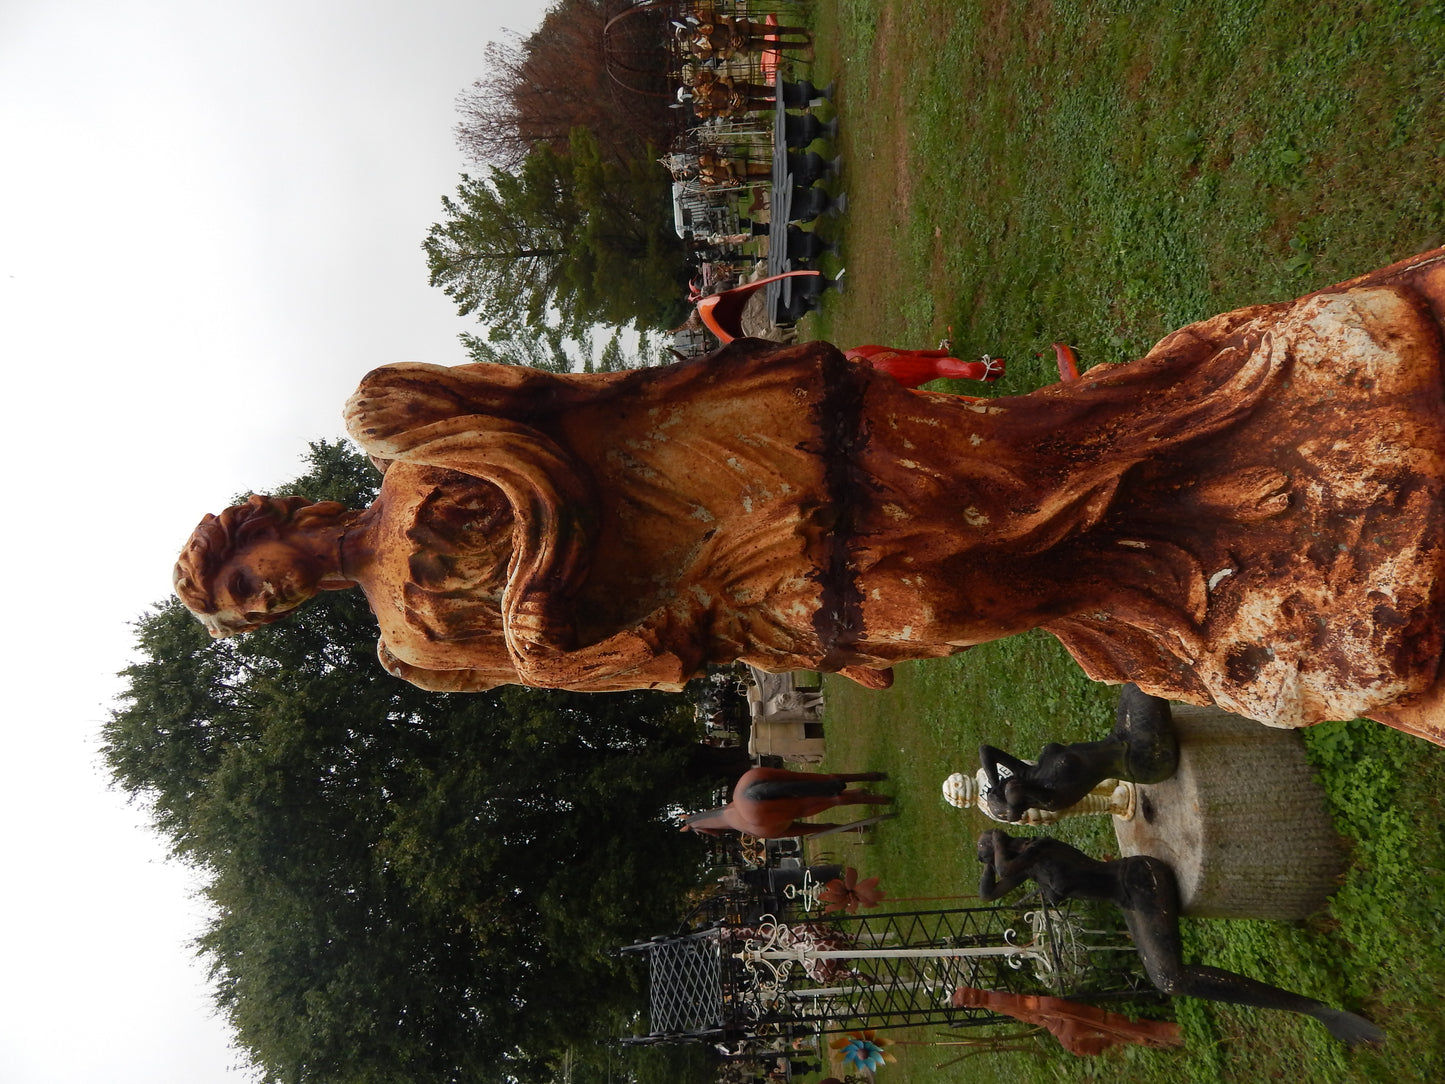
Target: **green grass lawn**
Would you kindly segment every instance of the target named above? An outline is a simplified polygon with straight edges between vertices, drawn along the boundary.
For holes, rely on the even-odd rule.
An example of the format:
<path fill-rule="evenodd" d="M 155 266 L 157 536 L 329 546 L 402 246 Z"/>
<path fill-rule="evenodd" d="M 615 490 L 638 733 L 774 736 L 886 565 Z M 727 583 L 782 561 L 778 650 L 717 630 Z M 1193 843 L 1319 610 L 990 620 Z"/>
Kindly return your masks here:
<path fill-rule="evenodd" d="M 1115 3 L 819 0 L 809 9 L 817 29 L 817 79 L 836 78 L 848 214 L 820 228 L 840 240 L 847 288 L 804 322 L 804 337 L 930 347 L 951 327 L 958 354 L 1007 357 L 1010 371 L 993 392 L 1013 395 L 1054 380 L 1051 341 L 1072 342 L 1084 365 L 1135 358 L 1173 327 L 1244 304 L 1283 300 L 1445 242 L 1445 4 L 1296 2 Z M 1363 1011 L 1391 1033 L 1383 1051 L 1347 1052 L 1307 1019 L 1181 1000 L 1175 1006 L 1189 1043 L 1183 1053 L 1130 1052 L 1093 1059 L 1070 1058 L 1048 1039 L 1034 1053 L 959 1057 L 959 1047 L 903 1046 L 882 1084 L 931 1084 L 936 1081 L 1086 1081 L 1108 1077 L 1147 1081 L 1426 1081 L 1445 1075 L 1445 841 L 1439 797 L 1445 790 L 1445 751 L 1372 724 L 1340 722 L 1306 732 L 1342 832 L 1353 841 L 1353 865 L 1328 909 L 1307 923 L 1186 921 L 1190 955 Z M 878 828 L 869 844 L 833 847 L 898 898 L 973 893 L 977 872 L 970 845 L 985 821 L 943 805 L 938 788 L 949 771 L 972 769 L 980 740 L 1033 756 L 1044 740 L 1099 737 L 1111 723 L 1113 692 L 1088 682 L 1051 638 L 1037 633 L 977 649 L 958 659 L 901 667 L 893 690 L 872 693 L 829 678 L 827 727 L 832 766 L 890 771 L 900 817 Z M 1107 824 L 1069 828 L 1070 838 L 1098 854 L 1113 845 Z"/>

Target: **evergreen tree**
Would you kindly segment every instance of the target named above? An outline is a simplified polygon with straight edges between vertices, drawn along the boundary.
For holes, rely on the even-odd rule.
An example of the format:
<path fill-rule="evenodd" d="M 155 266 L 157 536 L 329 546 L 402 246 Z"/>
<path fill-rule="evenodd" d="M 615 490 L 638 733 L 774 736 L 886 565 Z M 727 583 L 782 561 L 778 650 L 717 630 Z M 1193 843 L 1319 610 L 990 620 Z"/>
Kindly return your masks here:
<path fill-rule="evenodd" d="M 375 661 L 376 626 L 360 592 L 327 592 L 288 619 L 235 639 L 214 642 L 175 601 L 160 605 L 138 622 L 140 660 L 124 672 L 128 692 L 105 728 L 104 754 L 118 785 L 147 803 L 176 855 L 205 871 L 213 916 L 198 946 L 210 963 L 218 1001 L 266 1082 L 542 1081 L 586 1037 L 609 1039 L 641 1008 L 640 975 L 614 955 L 616 946 L 670 928 L 697 878 L 698 848 L 666 820 L 665 809 L 702 800 L 708 781 L 690 778 L 698 736 L 683 698 L 647 692 L 593 695 L 514 688 L 460 697 L 426 693 L 385 674 Z M 375 496 L 374 472 L 349 445 L 315 444 L 311 472 L 287 489 L 363 507 Z"/>
<path fill-rule="evenodd" d="M 446 220 L 431 227 L 424 242 L 431 284 L 444 289 L 463 315 L 474 314 L 485 324 L 509 330 L 555 326 L 574 334 L 591 324 L 661 328 L 677 323 L 685 313 L 686 260 L 683 247 L 672 226 L 670 178 L 650 150 L 645 158 L 618 163 L 603 155 L 591 131 L 575 128 L 567 154 L 539 143 L 515 171 L 492 168 L 486 178 L 464 175 L 455 198 L 443 197 Z"/>
<path fill-rule="evenodd" d="M 526 330 L 511 334 L 501 334 L 495 331 L 487 338 L 464 332 L 459 337 L 472 361 L 530 367 L 556 373 L 579 372 L 612 372 L 646 367 L 676 360 L 663 349 L 660 335 L 644 333 L 639 336 L 635 349 L 629 349 L 623 340 L 624 329 L 614 329 L 600 349 L 596 345 L 595 329 L 589 328 L 571 338 L 555 327 L 534 331 Z"/>

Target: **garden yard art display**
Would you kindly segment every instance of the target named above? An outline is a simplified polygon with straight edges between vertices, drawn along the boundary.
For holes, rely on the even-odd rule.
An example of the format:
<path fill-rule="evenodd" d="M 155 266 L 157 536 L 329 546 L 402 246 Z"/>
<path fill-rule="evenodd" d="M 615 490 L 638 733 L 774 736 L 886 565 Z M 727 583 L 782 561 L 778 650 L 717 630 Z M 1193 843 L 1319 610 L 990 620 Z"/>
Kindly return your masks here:
<path fill-rule="evenodd" d="M 984 402 L 908 389 L 824 343 L 784 346 L 742 339 L 705 358 L 635 372 L 563 375 L 498 366 L 389 365 L 367 375 L 345 410 L 350 433 L 386 472 L 378 500 L 366 510 L 257 497 L 200 524 L 176 567 L 177 593 L 220 636 L 276 619 L 319 590 L 360 586 L 380 622 L 380 659 L 391 672 L 427 688 L 465 692 L 512 682 L 574 689 L 677 688 L 708 662 L 745 661 L 766 670 L 823 669 L 882 686 L 892 663 L 939 657 L 1034 627 L 1058 636 L 1091 677 L 1289 727 L 1360 715 L 1445 742 L 1441 544 L 1445 520 L 1445 250 L 1436 250 L 1291 302 L 1251 306 L 1185 327 L 1130 365 L 1097 366 L 1070 383 Z"/>

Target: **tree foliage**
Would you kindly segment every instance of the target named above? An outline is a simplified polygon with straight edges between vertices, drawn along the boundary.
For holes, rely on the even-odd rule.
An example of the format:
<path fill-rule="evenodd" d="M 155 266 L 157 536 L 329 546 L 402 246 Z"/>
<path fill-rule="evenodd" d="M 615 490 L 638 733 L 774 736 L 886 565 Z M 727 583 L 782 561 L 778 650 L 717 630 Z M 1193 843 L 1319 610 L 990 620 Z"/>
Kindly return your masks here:
<path fill-rule="evenodd" d="M 431 284 L 444 289 L 463 315 L 474 314 L 485 324 L 506 329 L 558 327 L 572 333 L 592 324 L 662 328 L 681 320 L 687 271 L 683 246 L 672 227 L 670 175 L 649 156 L 618 163 L 604 157 L 591 131 L 574 128 L 566 154 L 540 143 L 513 172 L 492 167 L 486 178 L 464 175 L 455 197 L 442 197 L 445 221 L 432 225 L 424 242 Z"/>
<path fill-rule="evenodd" d="M 539 143 L 565 152 L 573 129 L 582 126 L 598 134 L 604 155 L 617 162 L 641 157 L 648 144 L 666 147 L 682 123 L 683 113 L 673 108 L 667 81 L 667 12 L 662 9 L 641 12 L 613 23 L 603 36 L 610 20 L 631 6 L 630 0 L 560 0 L 545 15 L 541 27 L 528 38 L 491 43 L 486 52 L 487 74 L 459 98 L 458 144 L 473 161 L 514 170 Z"/>
<path fill-rule="evenodd" d="M 710 784 L 693 773 L 696 733 L 681 698 L 645 693 L 592 695 L 513 688 L 467 697 L 425 693 L 386 675 L 374 661 L 376 626 L 359 592 L 332 592 L 282 622 L 235 639 L 213 642 L 178 603 L 161 604 L 137 623 L 141 659 L 125 671 L 127 693 L 105 727 L 104 753 L 117 784 L 148 804 L 175 854 L 204 870 L 214 915 L 199 944 L 239 1043 L 270 1082 L 542 1081 L 582 1038 L 615 1036 L 639 1006 L 639 976 L 613 954 L 618 945 L 670 927 L 697 874 L 698 849 L 662 815 L 669 804 L 697 802 Z M 359 506 L 375 492 L 365 461 L 346 445 L 317 444 L 309 475 L 286 488 Z"/>
<path fill-rule="evenodd" d="M 641 334 L 634 349 L 624 342 L 622 329 L 614 329 L 599 349 L 596 343 L 595 329 L 586 329 L 573 339 L 554 327 L 505 335 L 495 333 L 487 338 L 464 332 L 459 337 L 471 360 L 477 362 L 523 366 L 557 373 L 580 372 L 612 372 L 646 367 L 674 360 L 666 351 L 657 335 Z"/>

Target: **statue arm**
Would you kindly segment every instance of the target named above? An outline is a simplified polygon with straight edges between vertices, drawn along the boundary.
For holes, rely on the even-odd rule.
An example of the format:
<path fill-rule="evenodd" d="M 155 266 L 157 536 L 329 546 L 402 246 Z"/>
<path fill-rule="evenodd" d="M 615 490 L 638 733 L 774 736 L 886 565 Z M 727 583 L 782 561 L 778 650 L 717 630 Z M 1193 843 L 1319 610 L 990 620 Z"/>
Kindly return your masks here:
<path fill-rule="evenodd" d="M 495 669 L 476 668 L 453 670 L 432 670 L 405 662 L 395 656 L 384 640 L 378 640 L 378 657 L 384 669 L 389 673 L 427 691 L 460 693 L 486 691 L 505 684 L 517 683 L 516 671 L 509 665 Z"/>
<path fill-rule="evenodd" d="M 406 662 L 396 656 L 383 639 L 378 644 L 378 657 L 387 672 L 423 689 L 436 692 L 483 692 L 509 683 L 592 692 L 625 691 L 641 688 L 652 688 L 678 692 L 693 674 L 675 655 L 648 647 L 638 634 L 620 634 L 601 643 L 576 649 L 531 667 L 525 674 L 518 670 L 507 653 L 499 653 L 495 666 L 452 669 L 434 669 Z M 631 653 L 619 641 L 634 635 L 643 648 Z"/>
<path fill-rule="evenodd" d="M 843 667 L 836 672 L 840 675 L 847 678 L 865 688 L 874 689 L 885 689 L 892 686 L 894 678 L 892 667 L 879 668 L 856 665 Z"/>
<path fill-rule="evenodd" d="M 1024 761 L 990 745 L 981 745 L 980 750 L 980 758 L 982 765 L 992 779 L 999 783 L 1012 778 L 1027 778 L 1028 772 L 1033 766 Z"/>
<path fill-rule="evenodd" d="M 665 611 L 634 628 L 623 630 L 596 643 L 565 649 L 534 640 L 521 642 L 520 651 L 514 651 L 520 681 L 525 684 L 582 691 L 621 691 L 643 688 L 679 691 L 701 666 L 701 651 L 695 648 L 694 636 L 669 637 L 665 644 L 657 632 L 667 627 Z"/>
<path fill-rule="evenodd" d="M 414 442 L 416 432 L 438 422 L 469 415 L 503 418 L 544 412 L 557 396 L 579 386 L 583 382 L 574 374 L 554 374 L 525 367 L 480 363 L 450 367 L 416 362 L 383 366 L 368 373 L 348 401 L 343 412 L 349 434 L 369 454 L 384 460 L 402 458 L 396 453 Z M 631 375 L 626 372 L 585 375 L 585 385 L 590 392 Z"/>
<path fill-rule="evenodd" d="M 702 827 L 684 826 L 684 830 L 716 837 L 723 837 L 727 835 L 731 829 Z"/>
<path fill-rule="evenodd" d="M 1024 874 L 1018 873 L 1005 877 L 1000 877 L 993 862 L 989 861 L 984 866 L 980 880 L 979 895 L 982 900 L 991 902 L 1002 898 L 1029 878 Z"/>
<path fill-rule="evenodd" d="M 990 745 L 981 745 L 980 750 L 980 762 L 990 781 L 994 792 L 1001 797 L 1009 812 L 1011 821 L 1019 821 L 1033 804 L 1028 788 L 1029 774 L 1032 765 Z"/>
<path fill-rule="evenodd" d="M 980 841 L 980 857 L 983 864 L 979 890 L 980 899 L 991 901 L 1000 899 L 1029 879 L 1032 861 L 1029 847 L 1023 853 L 1011 858 L 1007 850 L 1008 835 L 1000 830 L 992 830 L 984 834 Z"/>

